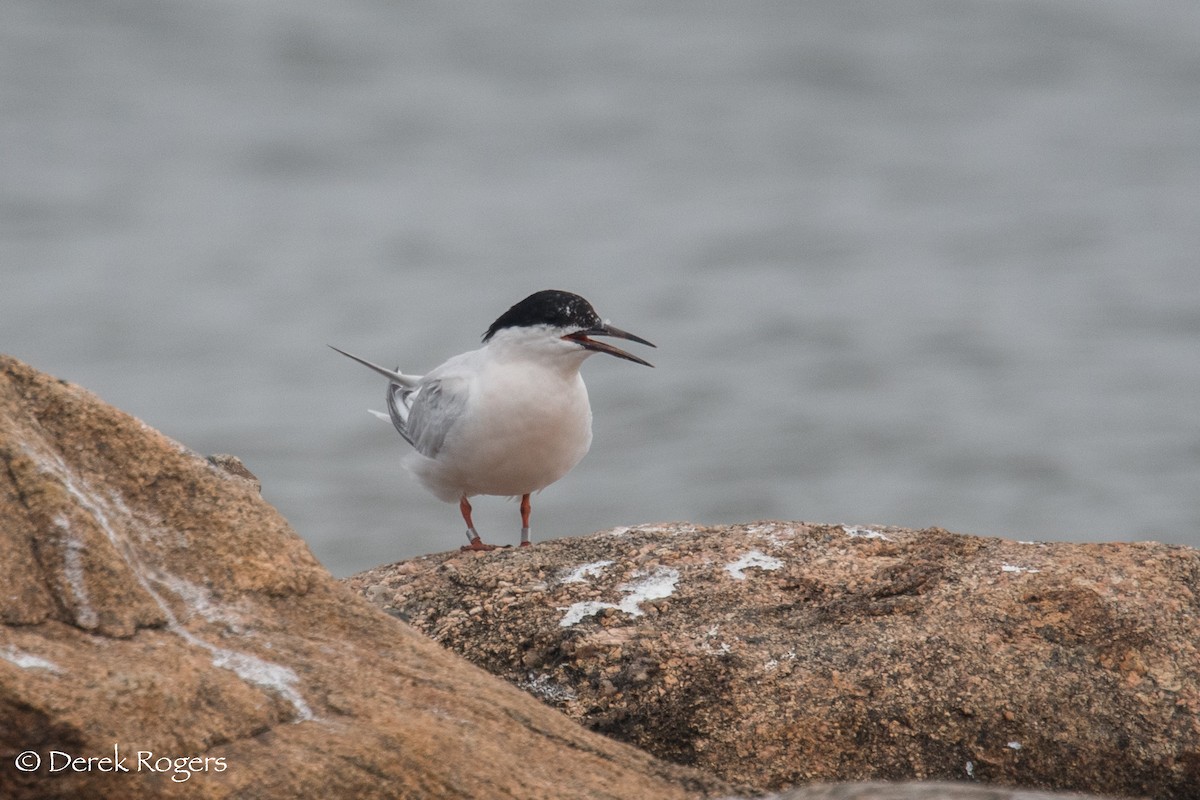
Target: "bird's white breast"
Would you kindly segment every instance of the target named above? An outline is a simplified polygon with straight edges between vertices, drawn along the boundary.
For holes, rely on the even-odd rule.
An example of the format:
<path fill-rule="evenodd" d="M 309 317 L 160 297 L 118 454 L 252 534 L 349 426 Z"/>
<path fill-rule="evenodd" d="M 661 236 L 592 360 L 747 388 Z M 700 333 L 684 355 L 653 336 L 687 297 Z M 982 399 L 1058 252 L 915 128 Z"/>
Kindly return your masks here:
<path fill-rule="evenodd" d="M 472 376 L 469 398 L 462 415 L 450 431 L 435 461 L 416 454 L 409 464 L 427 486 L 446 501 L 479 494 L 513 496 L 538 491 L 563 477 L 589 450 L 591 439 L 591 414 L 587 391 L 576 363 L 521 359 L 513 360 L 488 360 Z"/>

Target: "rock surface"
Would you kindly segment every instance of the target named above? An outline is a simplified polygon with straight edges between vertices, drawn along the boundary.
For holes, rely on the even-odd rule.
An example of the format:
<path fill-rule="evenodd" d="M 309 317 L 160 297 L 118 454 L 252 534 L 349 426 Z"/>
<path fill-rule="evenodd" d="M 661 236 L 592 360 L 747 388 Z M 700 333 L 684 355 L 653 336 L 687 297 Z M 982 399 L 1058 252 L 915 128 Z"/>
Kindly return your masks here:
<path fill-rule="evenodd" d="M 0 355 L 0 798 L 318 798 L 682 798 L 725 789 L 720 782 L 584 730 L 536 700 L 463 661 L 355 596 L 327 573 L 281 517 L 258 496 L 256 481 L 198 456 L 82 390 Z"/>
<path fill-rule="evenodd" d="M 766 791 L 816 781 L 934 779 L 1182 800 L 1200 795 L 1200 551 L 1156 544 L 1037 544 L 916 530 L 766 522 L 709 528 L 679 524 L 626 528 L 514 550 L 433 555 L 359 574 L 347 582 L 380 607 L 592 728 L 675 762 L 703 768 L 734 782 Z"/>
<path fill-rule="evenodd" d="M 1082 800 L 1095 799 L 1094 795 L 1014 789 L 996 786 L 982 786 L 959 783 L 937 782 L 885 783 L 870 782 L 866 783 L 814 785 L 800 788 L 767 798 L 762 800 Z"/>

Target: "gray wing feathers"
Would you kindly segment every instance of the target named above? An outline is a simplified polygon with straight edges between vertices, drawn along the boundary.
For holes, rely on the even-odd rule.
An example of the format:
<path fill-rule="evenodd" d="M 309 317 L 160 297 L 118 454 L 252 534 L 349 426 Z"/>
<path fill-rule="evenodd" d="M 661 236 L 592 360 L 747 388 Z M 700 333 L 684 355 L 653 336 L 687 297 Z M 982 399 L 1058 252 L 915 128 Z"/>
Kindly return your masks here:
<path fill-rule="evenodd" d="M 389 383 L 386 394 L 386 402 L 390 418 L 395 428 L 404 439 L 415 446 L 414 442 L 408 431 L 408 421 L 409 415 L 408 398 L 414 392 L 394 382 Z"/>
<path fill-rule="evenodd" d="M 452 359 L 429 376 L 406 375 L 396 370 L 390 370 L 329 345 L 334 350 L 388 378 L 386 401 L 389 416 L 398 433 L 422 454 L 431 458 L 435 457 L 443 445 L 447 435 L 460 416 L 469 395 L 469 381 L 454 375 L 446 375 L 443 370 L 459 359 Z"/>
<path fill-rule="evenodd" d="M 428 380 L 422 383 L 409 404 L 405 425 L 407 433 L 401 432 L 421 454 L 431 458 L 435 457 L 443 445 L 446 437 L 460 416 L 467 401 L 467 385 L 465 381 L 448 378 Z"/>

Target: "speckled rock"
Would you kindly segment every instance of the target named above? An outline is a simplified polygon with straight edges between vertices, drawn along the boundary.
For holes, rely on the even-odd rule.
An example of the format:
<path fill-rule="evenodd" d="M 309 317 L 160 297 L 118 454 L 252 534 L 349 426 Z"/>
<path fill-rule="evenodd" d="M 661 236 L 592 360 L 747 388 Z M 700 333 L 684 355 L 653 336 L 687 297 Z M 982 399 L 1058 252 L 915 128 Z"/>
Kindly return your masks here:
<path fill-rule="evenodd" d="M 815 785 L 792 790 L 762 800 L 1098 800 L 1095 795 L 1014 789 L 1004 787 L 971 785 L 962 783 L 936 782 L 886 783 L 868 782 L 867 783 Z"/>
<path fill-rule="evenodd" d="M 683 798 L 726 788 L 717 780 L 661 761 L 593 733 L 443 649 L 354 595 L 327 573 L 281 517 L 259 497 L 257 483 L 235 460 L 202 458 L 74 385 L 57 381 L 0 355 L 0 798 L 497 798 Z"/>
<path fill-rule="evenodd" d="M 764 791 L 817 781 L 932 779 L 1177 799 L 1200 797 L 1200 551 L 1151 543 L 1117 544 L 1024 543 L 930 530 L 762 522 L 721 528 L 674 524 L 624 528 L 512 551 L 437 554 L 370 571 L 349 579 L 350 585 L 380 607 L 592 728 L 658 755 Z"/>

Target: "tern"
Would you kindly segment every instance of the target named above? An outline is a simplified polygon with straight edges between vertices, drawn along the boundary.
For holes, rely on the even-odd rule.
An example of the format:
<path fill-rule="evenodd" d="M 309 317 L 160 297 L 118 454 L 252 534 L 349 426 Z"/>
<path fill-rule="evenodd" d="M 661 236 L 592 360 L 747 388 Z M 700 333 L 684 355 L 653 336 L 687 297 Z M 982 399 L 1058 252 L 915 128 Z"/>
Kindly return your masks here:
<path fill-rule="evenodd" d="M 590 449 L 592 414 L 580 367 L 593 353 L 605 353 L 650 367 L 651 363 L 592 336 L 615 337 L 654 347 L 653 343 L 603 321 L 584 297 L 560 290 L 543 290 L 530 295 L 504 312 L 482 336 L 483 347 L 453 357 L 423 376 L 388 369 L 334 347 L 329 347 L 386 377 L 388 416 L 400 435 L 416 449 L 405 458 L 405 465 L 438 499 L 459 503 L 469 543 L 463 550 L 492 550 L 496 546 L 484 544 L 472 521 L 471 497 L 482 495 L 520 497 L 521 546 L 530 546 L 530 495 L 560 480 Z"/>

